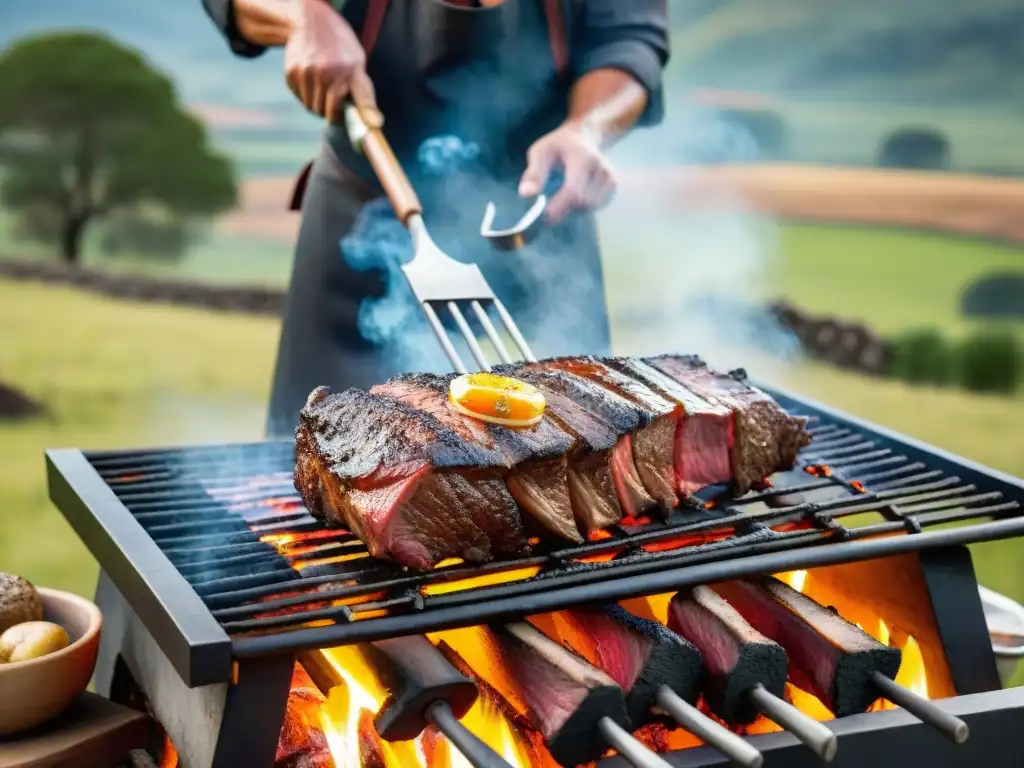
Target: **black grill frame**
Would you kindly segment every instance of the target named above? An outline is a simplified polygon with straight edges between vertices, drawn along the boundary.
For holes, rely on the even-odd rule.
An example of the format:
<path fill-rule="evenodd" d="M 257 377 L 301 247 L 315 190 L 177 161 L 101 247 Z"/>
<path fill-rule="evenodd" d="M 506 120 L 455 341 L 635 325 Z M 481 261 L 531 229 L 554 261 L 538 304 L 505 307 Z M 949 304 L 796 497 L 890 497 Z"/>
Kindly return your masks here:
<path fill-rule="evenodd" d="M 282 625 L 277 634 L 230 637 L 227 631 L 261 625 L 217 621 L 242 613 L 229 602 L 265 590 L 283 592 L 296 586 L 295 579 L 265 585 L 277 573 L 292 573 L 286 559 L 256 545 L 235 550 L 265 572 L 193 586 L 158 541 L 179 540 L 218 505 L 173 511 L 190 519 L 182 525 L 144 527 L 140 520 L 158 519 L 162 488 L 159 481 L 124 501 L 129 483 L 109 483 L 102 474 L 137 469 L 143 462 L 178 456 L 209 472 L 220 468 L 203 457 L 229 456 L 246 464 L 254 478 L 289 466 L 291 442 L 268 442 L 243 445 L 82 453 L 74 448 L 46 452 L 50 495 L 143 622 L 189 687 L 230 681 L 234 659 L 260 657 L 511 619 L 584 603 L 648 595 L 720 580 L 835 564 L 1024 535 L 1024 482 L 797 396 L 764 386 L 789 412 L 810 417 L 817 442 L 803 453 L 805 463 L 829 463 L 838 470 L 831 479 L 789 475 L 798 484 L 764 490 L 709 511 L 688 510 L 684 529 L 672 528 L 673 535 L 719 529 L 731 519 L 722 515 L 733 506 L 821 488 L 851 487 L 850 467 L 867 481 L 870 495 L 765 510 L 759 524 L 749 525 L 749 514 L 728 544 L 700 545 L 597 567 L 574 564 L 564 555 L 623 545 L 622 541 L 598 543 L 527 561 L 547 568 L 541 576 L 525 581 L 425 598 L 410 586 L 439 576 L 402 576 L 388 581 L 385 599 L 353 610 L 387 608 L 393 615 L 352 621 L 352 609 L 342 606 L 315 613 L 261 621 L 264 628 Z M 845 528 L 837 517 L 869 509 L 882 511 L 885 522 L 854 529 Z M 336 620 L 332 626 L 288 630 L 286 624 L 313 616 Z M 298 512 L 281 530 L 315 530 L 321 525 Z M 813 527 L 780 534 L 765 533 L 765 527 L 800 520 Z M 230 522 L 212 524 L 218 541 L 239 527 Z M 952 528 L 931 529 L 938 523 L 977 520 L 990 520 Z M 894 499 L 905 498 L 910 487 L 918 498 L 901 510 Z M 519 561 L 472 569 L 473 573 L 515 567 Z M 966 500 L 970 508 L 958 513 L 955 504 Z M 337 543 L 344 544 L 352 538 L 338 534 Z M 909 535 L 879 537 L 883 532 Z"/>

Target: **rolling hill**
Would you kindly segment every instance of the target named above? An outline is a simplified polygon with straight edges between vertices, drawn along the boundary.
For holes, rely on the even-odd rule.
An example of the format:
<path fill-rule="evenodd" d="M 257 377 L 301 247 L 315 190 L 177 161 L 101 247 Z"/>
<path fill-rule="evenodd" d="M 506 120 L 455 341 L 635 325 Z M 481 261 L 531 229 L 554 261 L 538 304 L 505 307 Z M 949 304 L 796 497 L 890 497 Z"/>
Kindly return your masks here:
<path fill-rule="evenodd" d="M 781 104 L 794 133 L 792 159 L 802 161 L 870 164 L 885 132 L 914 123 L 936 126 L 954 138 L 954 167 L 978 170 L 1020 168 L 1010 155 L 1024 138 L 1020 119 L 1024 114 L 1024 0 L 856 0 L 669 0 L 673 26 L 673 57 L 667 74 L 670 121 L 648 145 L 662 147 L 678 162 L 690 150 L 676 146 L 679 138 L 728 143 L 732 136 L 718 124 L 688 124 L 690 92 L 701 88 L 760 93 Z M 50 0 L 43 2 L 0 2 L 0 48 L 23 35 L 70 28 L 99 30 L 146 52 L 154 64 L 174 77 L 186 102 L 223 111 L 242 110 L 268 117 L 261 125 L 219 125 L 212 121 L 222 145 L 240 159 L 247 175 L 272 175 L 293 171 L 316 143 L 320 125 L 293 100 L 282 83 L 280 51 L 272 51 L 254 60 L 234 58 L 207 17 L 199 0 L 160 3 L 129 0 Z"/>

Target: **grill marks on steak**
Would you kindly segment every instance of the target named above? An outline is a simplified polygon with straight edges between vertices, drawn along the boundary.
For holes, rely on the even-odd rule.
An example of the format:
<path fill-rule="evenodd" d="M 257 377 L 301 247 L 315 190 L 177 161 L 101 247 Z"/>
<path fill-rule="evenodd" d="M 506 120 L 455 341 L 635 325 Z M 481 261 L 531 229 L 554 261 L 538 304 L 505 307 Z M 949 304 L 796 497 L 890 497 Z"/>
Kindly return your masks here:
<path fill-rule="evenodd" d="M 428 414 L 387 397 L 352 389 L 332 396 L 324 386 L 313 391 L 301 413 L 296 434 L 297 460 L 294 483 L 310 513 L 357 534 L 373 557 L 393 559 L 412 568 L 428 569 L 447 557 L 459 557 L 478 564 L 500 556 L 513 557 L 527 552 L 520 511 L 503 480 L 506 471 L 498 453 L 466 440 Z"/>
<path fill-rule="evenodd" d="M 691 356 L 664 355 L 643 359 L 647 364 L 683 385 L 708 402 L 725 407 L 731 412 L 734 434 L 729 441 L 733 491 L 739 494 L 747 492 L 757 483 L 777 471 L 792 468 L 801 449 L 810 443 L 810 436 L 806 429 L 806 419 L 789 416 L 771 397 L 747 383 L 745 371 L 737 370 L 726 375 L 712 370 L 699 358 Z"/>
<path fill-rule="evenodd" d="M 628 401 L 638 419 L 638 425 L 631 435 L 630 451 L 638 478 L 647 492 L 663 510 L 669 511 L 678 504 L 673 466 L 674 438 L 682 411 L 677 403 L 663 396 L 635 378 L 624 374 L 594 356 L 549 359 L 526 366 L 541 370 L 563 372 L 587 381 L 609 393 L 615 401 Z"/>
<path fill-rule="evenodd" d="M 550 419 L 544 419 L 535 426 L 522 429 L 511 429 L 473 419 L 451 409 L 448 404 L 448 390 L 455 375 L 403 374 L 371 389 L 371 393 L 385 395 L 428 414 L 468 443 L 476 445 L 498 464 L 506 469 L 505 484 L 514 499 L 529 516 L 528 526 L 576 543 L 583 540 L 576 526 L 567 475 L 567 455 L 576 443 L 576 438 L 562 429 Z"/>

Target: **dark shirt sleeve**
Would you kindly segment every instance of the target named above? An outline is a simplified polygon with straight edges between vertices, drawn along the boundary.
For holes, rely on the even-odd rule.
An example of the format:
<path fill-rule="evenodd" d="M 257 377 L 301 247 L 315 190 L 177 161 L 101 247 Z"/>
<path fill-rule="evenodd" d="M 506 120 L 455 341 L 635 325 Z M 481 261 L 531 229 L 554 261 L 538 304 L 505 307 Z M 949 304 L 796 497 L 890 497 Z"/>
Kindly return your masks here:
<path fill-rule="evenodd" d="M 233 0 L 202 0 L 206 11 L 227 41 L 232 52 L 239 56 L 247 58 L 253 58 L 263 53 L 267 48 L 251 42 L 244 38 L 239 31 L 235 20 Z"/>
<path fill-rule="evenodd" d="M 622 70 L 633 76 L 648 92 L 648 106 L 639 121 L 639 125 L 654 125 L 661 121 L 664 112 L 662 86 L 662 73 L 669 56 L 668 12 L 666 0 L 582 0 L 580 11 L 573 26 L 571 52 L 575 77 L 599 69 L 610 68 Z"/>

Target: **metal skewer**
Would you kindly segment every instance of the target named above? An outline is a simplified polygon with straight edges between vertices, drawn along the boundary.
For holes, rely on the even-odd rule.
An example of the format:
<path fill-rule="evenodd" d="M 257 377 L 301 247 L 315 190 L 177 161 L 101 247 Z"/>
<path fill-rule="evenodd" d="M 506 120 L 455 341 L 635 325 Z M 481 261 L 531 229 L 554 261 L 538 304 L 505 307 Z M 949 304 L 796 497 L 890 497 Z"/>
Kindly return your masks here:
<path fill-rule="evenodd" d="M 635 768 L 672 768 L 665 760 L 645 746 L 609 717 L 605 716 L 598 721 L 598 729 L 606 743 L 613 748 L 628 762 Z"/>
<path fill-rule="evenodd" d="M 428 722 L 435 725 L 475 768 L 511 768 L 510 764 L 460 722 L 459 718 L 467 713 L 479 695 L 476 684 L 458 671 L 425 636 L 411 636 L 373 642 L 371 647 L 386 657 L 389 663 L 377 666 L 379 671 L 391 673 L 388 687 L 392 692 L 375 719 L 375 729 L 385 741 L 407 741 L 421 734 Z"/>
<path fill-rule="evenodd" d="M 923 722 L 935 728 L 956 744 L 963 744 L 969 737 L 969 727 L 966 722 L 940 708 L 934 703 L 903 687 L 876 670 L 872 675 L 872 682 L 884 698 L 909 712 Z"/>
<path fill-rule="evenodd" d="M 686 701 L 667 686 L 661 686 L 656 695 L 657 704 L 682 727 L 727 757 L 732 763 L 745 768 L 762 768 L 764 761 L 762 753 L 744 739 L 705 715 Z"/>
<path fill-rule="evenodd" d="M 511 768 L 510 764 L 502 758 L 497 753 L 470 731 L 460 722 L 446 702 L 438 701 L 430 706 L 425 713 L 426 719 L 437 727 L 475 768 Z"/>
<path fill-rule="evenodd" d="M 791 733 L 827 762 L 833 761 L 837 751 L 837 739 L 834 733 L 823 724 L 815 720 L 787 702 L 771 694 L 762 684 L 758 683 L 748 691 L 748 696 L 757 708 L 766 716 Z"/>

